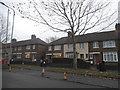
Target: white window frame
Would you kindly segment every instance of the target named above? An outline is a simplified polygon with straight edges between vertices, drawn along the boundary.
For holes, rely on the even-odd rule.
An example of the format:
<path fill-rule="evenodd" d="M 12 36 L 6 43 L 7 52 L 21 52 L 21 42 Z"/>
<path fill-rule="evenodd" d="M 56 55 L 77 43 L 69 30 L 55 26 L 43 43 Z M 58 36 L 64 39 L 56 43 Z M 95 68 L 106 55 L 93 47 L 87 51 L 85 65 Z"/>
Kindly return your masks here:
<path fill-rule="evenodd" d="M 118 62 L 118 56 L 117 52 L 103 52 L 103 60 L 107 62 Z"/>
<path fill-rule="evenodd" d="M 68 44 L 68 49 L 73 49 L 73 44 Z"/>
<path fill-rule="evenodd" d="M 83 43 L 78 44 L 80 45 L 80 49 L 84 49 L 84 43 Z"/>
<path fill-rule="evenodd" d="M 54 50 L 61 50 L 61 45 L 55 45 L 54 48 Z"/>
<path fill-rule="evenodd" d="M 52 51 L 52 46 L 49 46 L 48 49 L 48 51 Z"/>
<path fill-rule="evenodd" d="M 99 48 L 99 42 L 93 42 L 93 48 Z"/>
<path fill-rule="evenodd" d="M 32 45 L 32 49 L 35 49 L 36 47 L 36 45 Z"/>
<path fill-rule="evenodd" d="M 31 49 L 31 45 L 27 45 L 26 48 L 26 50 L 30 50 Z"/>
<path fill-rule="evenodd" d="M 21 51 L 22 49 L 22 47 L 20 45 L 18 48 L 18 51 Z"/>
<path fill-rule="evenodd" d="M 116 47 L 116 45 L 115 40 L 111 40 L 109 41 L 103 41 L 103 48 L 112 48 Z"/>
<path fill-rule="evenodd" d="M 66 57 L 69 58 L 73 58 L 73 53 L 66 53 Z"/>

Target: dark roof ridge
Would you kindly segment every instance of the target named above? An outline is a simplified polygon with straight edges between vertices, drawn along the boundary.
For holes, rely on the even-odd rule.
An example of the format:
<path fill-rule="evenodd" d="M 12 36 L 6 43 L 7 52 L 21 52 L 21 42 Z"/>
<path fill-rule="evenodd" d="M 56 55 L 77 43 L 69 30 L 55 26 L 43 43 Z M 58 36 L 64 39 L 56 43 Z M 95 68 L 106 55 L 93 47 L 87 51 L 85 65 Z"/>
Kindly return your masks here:
<path fill-rule="evenodd" d="M 19 41 L 13 43 L 13 45 L 17 46 L 21 45 L 25 45 L 36 44 L 46 45 L 48 44 L 39 38 L 34 38 L 36 39 L 31 39 Z"/>
<path fill-rule="evenodd" d="M 111 40 L 115 39 L 116 41 L 117 37 L 116 30 L 114 30 L 110 31 L 100 32 L 89 33 L 82 35 L 78 35 L 74 36 L 76 37 L 76 43 L 89 42 L 94 41 L 98 41 Z M 54 45 L 67 44 L 72 43 L 72 42 L 71 38 L 67 37 L 63 37 L 58 39 L 57 40 L 50 43 L 49 45 Z"/>
<path fill-rule="evenodd" d="M 98 34 L 105 33 L 109 33 L 116 32 L 116 30 L 113 30 L 109 31 L 97 32 L 90 33 L 79 35 L 75 35 L 77 36 L 81 36 L 94 34 Z"/>
<path fill-rule="evenodd" d="M 51 44 L 60 40 L 67 38 L 68 37 L 62 37 L 58 39 L 48 44 Z"/>

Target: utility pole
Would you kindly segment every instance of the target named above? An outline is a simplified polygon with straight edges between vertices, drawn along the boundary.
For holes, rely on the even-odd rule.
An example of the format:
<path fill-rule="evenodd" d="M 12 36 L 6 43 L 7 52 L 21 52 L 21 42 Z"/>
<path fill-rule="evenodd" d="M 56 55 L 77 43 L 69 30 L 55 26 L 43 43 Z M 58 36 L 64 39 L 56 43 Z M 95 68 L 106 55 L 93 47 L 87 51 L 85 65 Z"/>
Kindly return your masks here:
<path fill-rule="evenodd" d="M 8 8 L 8 13 L 7 20 L 7 24 L 6 37 L 6 44 L 7 46 L 7 42 L 8 30 L 9 18 L 9 10 L 10 8 L 13 12 L 13 17 L 12 26 L 11 39 L 10 38 L 11 41 L 10 46 L 10 50 L 9 63 L 12 58 L 12 40 L 13 36 L 14 24 L 15 13 L 14 9 L 6 5 L 5 3 L 1 2 L 0 3 L 1 4 Z M 6 49 L 7 51 L 7 48 Z"/>

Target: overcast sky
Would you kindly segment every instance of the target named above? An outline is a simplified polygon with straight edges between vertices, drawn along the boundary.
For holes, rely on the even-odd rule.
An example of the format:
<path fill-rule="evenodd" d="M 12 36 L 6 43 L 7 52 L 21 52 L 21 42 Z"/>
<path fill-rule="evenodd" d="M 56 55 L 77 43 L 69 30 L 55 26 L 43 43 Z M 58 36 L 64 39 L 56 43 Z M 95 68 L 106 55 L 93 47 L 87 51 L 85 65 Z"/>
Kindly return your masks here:
<path fill-rule="evenodd" d="M 18 41 L 23 40 L 30 39 L 32 34 L 33 34 L 37 35 L 35 36 L 45 41 L 47 37 L 48 38 L 51 37 L 56 36 L 60 38 L 60 37 L 67 36 L 67 33 L 63 33 L 59 32 L 58 33 L 54 32 L 48 28 L 42 25 L 38 25 L 34 22 L 30 20 L 23 18 L 22 18 L 18 15 L 16 13 L 15 20 L 14 29 L 14 33 L 13 38 L 16 38 Z M 10 6 L 15 3 L 24 1 L 26 0 L 0 0 L 2 2 L 3 2 L 9 6 Z M 118 4 L 118 1 L 120 0 L 111 0 L 112 2 L 112 6 L 110 7 L 116 10 L 118 7 L 117 8 Z M 1 4 L 0 7 L 0 13 L 4 12 L 5 14 L 6 12 L 5 6 L 4 8 Z M 113 30 L 115 29 L 114 25 L 109 29 Z M 13 15 L 9 16 L 12 17 L 12 16 Z"/>

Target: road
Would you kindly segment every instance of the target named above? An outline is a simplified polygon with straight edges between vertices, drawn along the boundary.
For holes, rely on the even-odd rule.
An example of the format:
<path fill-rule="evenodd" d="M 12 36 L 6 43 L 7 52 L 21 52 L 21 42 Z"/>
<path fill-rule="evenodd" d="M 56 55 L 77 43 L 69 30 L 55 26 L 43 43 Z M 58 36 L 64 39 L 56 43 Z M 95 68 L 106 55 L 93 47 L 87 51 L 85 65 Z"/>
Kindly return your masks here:
<path fill-rule="evenodd" d="M 42 77 L 40 75 L 40 71 L 28 70 L 16 69 L 18 70 L 11 71 L 13 72 L 8 72 L 8 70 L 3 70 L 2 75 L 2 88 L 104 88 L 99 86 L 86 85 L 78 83 L 70 82 L 60 79 L 62 80 L 59 80 L 50 78 Z"/>

